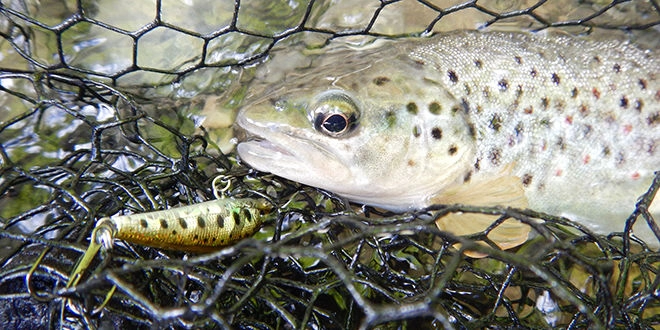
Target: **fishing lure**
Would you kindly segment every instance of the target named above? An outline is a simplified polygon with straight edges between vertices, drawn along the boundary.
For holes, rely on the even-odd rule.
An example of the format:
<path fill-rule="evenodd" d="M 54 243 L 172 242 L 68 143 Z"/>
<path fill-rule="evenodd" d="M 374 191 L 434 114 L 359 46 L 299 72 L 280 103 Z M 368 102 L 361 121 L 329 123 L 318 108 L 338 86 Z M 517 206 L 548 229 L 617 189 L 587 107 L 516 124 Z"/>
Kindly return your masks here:
<path fill-rule="evenodd" d="M 123 216 L 113 216 L 100 219 L 93 230 L 89 246 L 70 277 L 67 287 L 76 285 L 98 251 L 102 247 L 107 250 L 112 248 L 115 239 L 120 239 L 127 242 L 165 249 L 192 252 L 209 252 L 234 243 L 253 234 L 260 229 L 266 217 L 273 208 L 273 204 L 262 198 L 230 198 L 223 195 L 231 185 L 230 179 L 224 189 L 216 190 L 216 182 L 227 177 L 218 175 L 213 181 L 215 200 L 200 203 L 171 209 Z"/>
<path fill-rule="evenodd" d="M 118 216 L 102 218 L 95 227 L 93 237 L 106 248 L 110 248 L 112 244 L 112 239 L 120 239 L 128 242 L 165 249 L 193 252 L 208 252 L 233 243 L 253 234 L 261 227 L 264 217 L 273 207 L 266 200 L 247 198 L 240 199 L 226 198 L 221 198 L 214 200 L 173 209 L 122 216 Z"/>

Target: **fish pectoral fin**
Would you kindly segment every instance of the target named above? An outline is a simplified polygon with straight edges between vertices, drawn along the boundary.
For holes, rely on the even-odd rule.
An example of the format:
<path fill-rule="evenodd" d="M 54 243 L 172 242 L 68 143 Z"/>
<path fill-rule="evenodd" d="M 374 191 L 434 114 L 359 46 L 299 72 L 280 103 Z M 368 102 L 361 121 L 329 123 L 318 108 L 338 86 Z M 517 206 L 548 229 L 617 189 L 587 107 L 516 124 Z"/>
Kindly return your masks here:
<path fill-rule="evenodd" d="M 460 184 L 445 190 L 445 191 L 432 199 L 434 203 L 443 204 L 461 204 L 477 206 L 497 206 L 521 208 L 529 207 L 524 192 L 521 179 L 516 176 L 507 174 L 487 179 L 477 179 L 467 183 Z M 483 232 L 497 220 L 500 216 L 477 213 L 450 213 L 435 222 L 440 230 L 448 231 L 456 235 L 468 235 Z M 488 233 L 487 237 L 501 249 L 509 249 L 522 244 L 527 240 L 531 227 L 515 219 L 507 219 Z M 469 256 L 483 256 L 473 251 Z"/>

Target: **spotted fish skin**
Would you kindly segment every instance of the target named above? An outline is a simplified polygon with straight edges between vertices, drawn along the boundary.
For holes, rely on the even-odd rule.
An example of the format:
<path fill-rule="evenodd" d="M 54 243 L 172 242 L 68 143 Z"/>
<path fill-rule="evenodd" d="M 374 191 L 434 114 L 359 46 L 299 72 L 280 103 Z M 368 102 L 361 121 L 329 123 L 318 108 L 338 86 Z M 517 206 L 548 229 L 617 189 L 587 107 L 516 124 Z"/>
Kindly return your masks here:
<path fill-rule="evenodd" d="M 648 187 L 654 171 L 660 170 L 660 156 L 658 149 L 660 138 L 660 59 L 658 50 L 643 50 L 624 42 L 614 40 L 597 42 L 557 35 L 549 37 L 524 34 L 488 33 L 483 34 L 461 33 L 441 41 L 413 47 L 410 57 L 442 74 L 440 84 L 460 101 L 476 130 L 477 148 L 474 172 L 490 172 L 513 163 L 513 174 L 521 178 L 531 207 L 547 211 L 580 217 L 606 217 L 617 212 L 624 216 L 631 211 L 637 197 Z"/>
<path fill-rule="evenodd" d="M 660 170 L 660 159 L 657 146 L 660 136 L 660 62 L 658 50 L 644 50 L 622 41 L 591 41 L 569 36 L 495 32 L 485 33 L 464 31 L 428 38 L 387 41 L 378 47 L 355 49 L 340 46 L 328 49 L 325 54 L 311 57 L 309 65 L 278 80 L 253 86 L 254 93 L 239 114 L 237 124 L 255 138 L 238 144 L 238 152 L 242 159 L 257 169 L 332 191 L 355 201 L 396 210 L 414 209 L 437 203 L 457 202 L 466 204 L 526 207 L 569 217 L 583 222 L 599 232 L 621 231 L 627 214 L 633 210 L 636 200 L 649 186 L 654 171 Z M 321 116 L 322 112 L 347 113 L 348 128 L 340 133 L 327 131 L 342 128 L 340 117 Z M 656 202 L 651 213 L 660 215 Z M 265 73 L 274 71 L 267 65 L 263 69 Z"/>

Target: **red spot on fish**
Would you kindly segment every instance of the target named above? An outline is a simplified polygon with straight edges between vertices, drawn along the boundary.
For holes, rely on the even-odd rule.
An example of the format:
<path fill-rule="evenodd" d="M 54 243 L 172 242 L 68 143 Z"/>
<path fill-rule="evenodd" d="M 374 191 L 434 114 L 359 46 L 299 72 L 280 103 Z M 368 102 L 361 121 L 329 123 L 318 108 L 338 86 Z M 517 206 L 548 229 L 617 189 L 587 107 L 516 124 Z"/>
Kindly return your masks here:
<path fill-rule="evenodd" d="M 565 119 L 568 124 L 572 124 L 573 122 L 573 117 L 569 115 L 568 117 L 567 115 Z"/>
<path fill-rule="evenodd" d="M 590 155 L 585 155 L 583 159 L 583 164 L 585 164 L 585 165 L 589 163 L 590 161 Z"/>
<path fill-rule="evenodd" d="M 631 124 L 626 124 L 628 125 L 624 125 L 624 130 L 623 128 L 624 134 L 628 134 L 632 131 L 633 127 Z"/>
<path fill-rule="evenodd" d="M 655 99 L 658 101 L 660 101 L 660 90 L 658 90 L 655 95 Z"/>
<path fill-rule="evenodd" d="M 562 176 L 563 172 L 563 170 L 561 169 L 557 169 L 555 172 L 555 176 L 560 177 L 558 176 Z"/>
<path fill-rule="evenodd" d="M 532 114 L 533 112 L 533 108 L 534 107 L 530 106 L 526 108 L 525 107 L 524 112 L 526 114 Z"/>
<path fill-rule="evenodd" d="M 599 90 L 598 89 L 594 87 L 592 90 L 592 94 L 594 95 L 596 99 L 599 99 L 601 94 Z"/>
<path fill-rule="evenodd" d="M 586 105 L 582 104 L 581 104 L 579 108 L 579 110 L 582 115 L 586 115 L 588 113 L 588 109 Z"/>
<path fill-rule="evenodd" d="M 640 172 L 634 172 L 631 176 L 633 180 L 636 180 L 640 178 L 642 176 L 638 173 Z"/>

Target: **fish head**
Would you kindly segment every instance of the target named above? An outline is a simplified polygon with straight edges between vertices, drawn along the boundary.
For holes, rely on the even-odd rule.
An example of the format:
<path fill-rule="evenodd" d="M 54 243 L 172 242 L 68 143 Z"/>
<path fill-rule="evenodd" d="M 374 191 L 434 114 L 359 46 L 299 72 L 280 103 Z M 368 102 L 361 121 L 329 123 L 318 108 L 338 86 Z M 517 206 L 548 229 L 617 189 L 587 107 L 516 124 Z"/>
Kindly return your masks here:
<path fill-rule="evenodd" d="M 441 87 L 440 78 L 431 75 L 418 63 L 405 56 L 379 56 L 376 61 L 353 50 L 349 53 L 339 52 L 318 59 L 306 70 L 299 70 L 270 86 L 263 93 L 252 95 L 239 112 L 236 123 L 246 134 L 247 138 L 238 145 L 237 150 L 241 159 L 256 169 L 308 185 L 328 190 L 353 201 L 394 210 L 405 210 L 423 207 L 429 204 L 429 198 L 446 187 L 461 181 L 473 170 L 475 151 L 474 130 L 469 123 L 462 103 Z"/>

